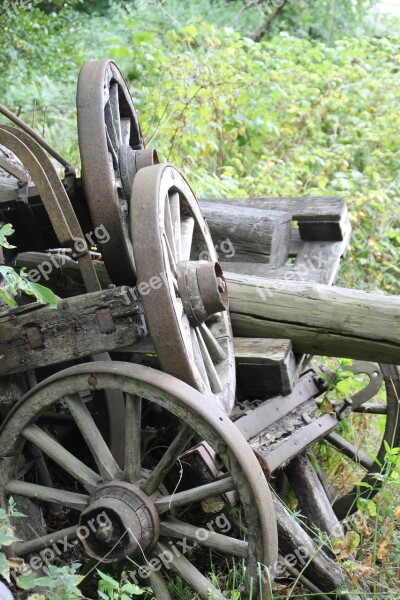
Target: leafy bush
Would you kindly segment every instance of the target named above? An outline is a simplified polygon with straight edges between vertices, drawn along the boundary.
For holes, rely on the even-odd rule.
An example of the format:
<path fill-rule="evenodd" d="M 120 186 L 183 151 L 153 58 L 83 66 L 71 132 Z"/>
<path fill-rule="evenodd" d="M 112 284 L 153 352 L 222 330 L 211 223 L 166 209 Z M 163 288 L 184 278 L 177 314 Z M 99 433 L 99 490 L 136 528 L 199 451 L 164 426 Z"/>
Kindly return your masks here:
<path fill-rule="evenodd" d="M 116 6 L 106 17 L 81 14 L 71 9 L 63 9 L 55 19 L 36 9 L 4 22 L 8 31 L 0 29 L 3 51 L 0 57 L 0 81 L 5 101 L 31 119 L 33 100 L 37 103 L 37 122 L 42 128 L 46 112 L 46 136 L 74 162 L 78 162 L 74 102 L 79 65 L 91 58 L 113 57 L 127 75 L 147 141 L 158 148 L 163 159 L 168 159 L 184 170 L 200 196 L 303 195 L 343 195 L 348 199 L 354 230 L 353 244 L 344 264 L 340 283 L 358 288 L 398 293 L 399 268 L 400 158 L 398 147 L 400 124 L 397 80 L 400 67 L 400 45 L 397 39 L 379 38 L 342 39 L 329 46 L 322 42 L 296 38 L 285 33 L 260 44 L 223 25 L 233 21 L 242 3 L 201 0 L 197 3 L 168 0 L 160 4 L 150 1 Z M 199 10 L 218 26 L 195 17 Z M 248 17 L 244 12 L 235 25 L 240 28 Z"/>

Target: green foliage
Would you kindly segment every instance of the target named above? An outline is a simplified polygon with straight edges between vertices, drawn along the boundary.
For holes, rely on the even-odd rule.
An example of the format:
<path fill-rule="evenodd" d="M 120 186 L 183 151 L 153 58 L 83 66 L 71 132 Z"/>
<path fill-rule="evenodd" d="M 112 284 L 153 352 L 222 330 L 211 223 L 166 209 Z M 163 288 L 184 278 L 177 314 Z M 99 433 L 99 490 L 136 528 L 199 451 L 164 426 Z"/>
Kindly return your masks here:
<path fill-rule="evenodd" d="M 279 17 L 274 21 L 270 31 L 267 32 L 269 36 L 285 31 L 297 36 L 303 37 L 305 36 L 322 40 L 331 43 L 345 35 L 357 35 L 365 33 L 368 29 L 367 16 L 378 0 L 322 0 L 318 2 L 307 0 L 298 0 L 294 2 L 288 1 L 279 13 Z"/>
<path fill-rule="evenodd" d="M 33 283 L 29 278 L 27 273 L 22 268 L 19 274 L 11 267 L 4 266 L 0 265 L 0 274 L 6 283 L 0 289 L 0 297 L 9 307 L 17 307 L 18 305 L 14 298 L 22 292 L 34 297 L 37 301 L 43 304 L 47 304 L 54 308 L 57 306 L 57 299 L 54 293 L 49 289 L 37 283 Z M 0 246 L 7 248 L 13 248 L 7 240 L 7 236 L 10 236 L 14 231 L 10 224 L 5 224 L 0 229 Z"/>
<path fill-rule="evenodd" d="M 26 516 L 17 511 L 14 499 L 10 496 L 8 503 L 8 509 L 6 510 L 0 507 L 0 549 L 9 546 L 15 542 L 20 541 L 19 538 L 15 537 L 14 532 L 10 524 L 10 518 L 17 518 Z M 0 552 L 0 576 L 9 582 L 10 580 L 10 566 L 6 555 L 2 552 Z"/>
<path fill-rule="evenodd" d="M 174 162 L 186 172 L 201 196 L 314 195 L 343 195 L 348 199 L 354 230 L 353 246 L 345 265 L 345 283 L 350 286 L 398 292 L 398 229 L 399 199 L 398 173 L 400 164 L 398 150 L 400 120 L 397 108 L 397 84 L 394 75 L 400 68 L 400 47 L 398 42 L 385 39 L 341 40 L 332 47 L 283 35 L 269 42 L 255 43 L 230 29 L 217 30 L 205 22 L 193 22 L 160 37 L 154 32 L 145 32 L 135 17 L 129 16 L 124 23 L 132 31 L 129 45 L 116 44 L 111 50 L 112 56 L 124 66 L 130 80 L 133 95 L 140 112 L 146 139 L 160 151 L 162 158 Z"/>
<path fill-rule="evenodd" d="M 40 594 L 36 594 L 30 599 L 41 600 L 73 600 L 85 597 L 77 587 L 84 578 L 76 574 L 81 565 L 77 563 L 71 563 L 64 566 L 59 566 L 49 565 L 43 569 L 45 576 L 36 574 L 32 571 L 18 577 L 17 582 L 18 587 L 23 590 L 33 590 L 38 587 L 41 588 Z M 43 594 L 42 590 L 49 590 Z"/>
<path fill-rule="evenodd" d="M 102 600 L 130 600 L 134 596 L 138 596 L 143 594 L 144 590 L 140 589 L 137 585 L 127 582 L 119 582 L 109 575 L 97 569 L 97 572 L 99 576 L 98 592 L 99 596 Z"/>

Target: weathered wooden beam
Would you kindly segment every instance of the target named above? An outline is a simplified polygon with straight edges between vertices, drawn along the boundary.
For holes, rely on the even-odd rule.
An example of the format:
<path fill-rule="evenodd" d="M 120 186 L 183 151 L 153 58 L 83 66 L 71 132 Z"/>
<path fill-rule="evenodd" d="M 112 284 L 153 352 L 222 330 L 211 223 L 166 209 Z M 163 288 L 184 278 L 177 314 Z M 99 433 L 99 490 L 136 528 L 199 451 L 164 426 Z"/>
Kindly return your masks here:
<path fill-rule="evenodd" d="M 34 303 L 26 306 L 0 313 L 0 375 L 16 373 L 49 365 L 111 351 L 119 347 L 133 344 L 147 333 L 142 306 L 130 288 L 121 287 L 83 295 L 58 301 L 57 310 Z"/>
<path fill-rule="evenodd" d="M 71 258 L 67 253 L 43 252 L 36 252 L 32 251 L 19 253 L 16 260 L 16 267 L 26 269 L 32 280 L 51 288 L 55 294 L 61 296 L 62 298 L 74 296 L 78 294 L 85 294 L 86 290 L 80 269 L 79 263 Z M 92 262 L 102 288 L 108 287 L 111 282 L 103 262 L 96 260 Z"/>
<path fill-rule="evenodd" d="M 284 281 L 272 281 L 262 278 L 225 273 L 230 299 L 230 310 L 235 337 L 248 337 L 287 338 L 292 340 L 294 352 L 343 357 L 394 364 L 400 364 L 400 297 L 370 293 L 323 285 Z"/>
<path fill-rule="evenodd" d="M 220 259 L 229 262 L 262 263 L 278 267 L 284 265 L 288 257 L 290 240 L 291 224 L 291 215 L 281 211 L 273 211 L 247 207 L 228 206 L 217 202 L 203 202 L 201 208 L 208 223 L 213 240 L 220 255 Z M 222 253 L 223 245 L 228 239 L 233 249 L 231 253 Z"/>
<path fill-rule="evenodd" d="M 331 503 L 307 454 L 303 454 L 296 457 L 288 464 L 285 470 L 287 476 L 299 502 L 302 515 L 306 517 L 308 524 L 317 530 L 324 532 L 333 539 L 339 539 L 344 537 L 343 529 L 334 512 Z"/>
<path fill-rule="evenodd" d="M 274 505 L 278 527 L 279 549 L 281 555 L 285 556 L 288 561 L 290 556 L 292 564 L 322 591 L 335 597 L 339 595 L 342 600 L 359 600 L 368 596 L 364 593 L 369 591 L 367 585 L 361 582 L 358 585 L 359 589 L 355 590 L 351 579 L 347 572 L 336 562 L 327 556 L 322 549 L 322 545 L 313 540 L 304 530 L 300 524 L 278 500 L 274 500 Z"/>
<path fill-rule="evenodd" d="M 244 399 L 259 398 L 259 399 L 278 394 L 288 395 L 292 390 L 297 373 L 297 365 L 290 340 L 283 340 L 260 338 L 234 338 L 234 344 L 237 379 L 237 394 Z"/>
<path fill-rule="evenodd" d="M 346 224 L 348 213 L 345 199 L 338 197 L 280 197 L 274 198 L 263 197 L 259 198 L 243 198 L 215 199 L 214 201 L 228 206 L 243 207 L 282 211 L 290 213 L 292 220 L 298 222 L 301 234 L 303 240 L 313 241 L 317 240 L 324 241 L 339 241 L 343 239 L 343 228 Z M 200 201 L 201 208 L 210 199 Z"/>

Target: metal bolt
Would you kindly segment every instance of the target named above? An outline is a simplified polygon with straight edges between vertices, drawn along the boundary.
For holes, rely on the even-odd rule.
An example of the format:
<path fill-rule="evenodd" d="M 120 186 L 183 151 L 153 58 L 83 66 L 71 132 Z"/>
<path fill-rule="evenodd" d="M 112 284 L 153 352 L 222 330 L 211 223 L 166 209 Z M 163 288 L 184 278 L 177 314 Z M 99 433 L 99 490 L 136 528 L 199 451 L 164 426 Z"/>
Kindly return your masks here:
<path fill-rule="evenodd" d="M 113 534 L 113 528 L 112 524 L 108 523 L 100 527 L 96 533 L 96 538 L 100 541 L 107 543 L 111 541 Z"/>
<path fill-rule="evenodd" d="M 222 293 L 224 292 L 226 288 L 226 284 L 224 280 L 220 277 L 217 278 L 218 289 L 220 293 Z"/>

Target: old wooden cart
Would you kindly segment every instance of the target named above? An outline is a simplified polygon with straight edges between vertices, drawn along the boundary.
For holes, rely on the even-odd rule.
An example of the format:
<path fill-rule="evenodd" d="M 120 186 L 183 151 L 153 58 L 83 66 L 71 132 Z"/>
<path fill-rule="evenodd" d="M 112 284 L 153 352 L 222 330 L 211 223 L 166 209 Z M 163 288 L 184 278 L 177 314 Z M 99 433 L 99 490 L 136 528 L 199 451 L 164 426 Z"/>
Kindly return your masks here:
<path fill-rule="evenodd" d="M 172 164 L 159 164 L 156 152 L 145 148 L 135 110 L 121 73 L 111 61 L 93 61 L 83 67 L 78 82 L 77 109 L 82 175 L 15 116 L 2 109 L 19 127 L 0 126 L 0 221 L 14 224 L 16 252 L 5 252 L 6 263 L 27 268 L 32 278 L 52 288 L 60 298 L 57 311 L 32 303 L 0 313 L 0 485 L 3 504 L 11 494 L 35 523 L 10 550 L 30 562 L 57 559 L 62 542 L 66 558 L 127 564 L 136 581 L 150 585 L 157 599 L 176 598 L 180 580 L 192 587 L 194 598 L 224 598 L 223 589 L 238 589 L 242 597 L 269 597 L 271 580 L 279 564 L 278 553 L 298 557 L 284 566 L 320 598 L 333 589 L 342 589 L 341 598 L 358 598 L 345 572 L 321 542 L 316 532 L 343 536 L 341 521 L 357 508 L 357 498 L 375 493 L 380 485 L 373 475 L 385 469 L 385 443 L 399 444 L 399 369 L 389 364 L 400 362 L 399 300 L 332 287 L 351 236 L 346 203 L 340 198 L 271 198 L 198 201 L 182 174 Z M 349 370 L 367 377 L 359 392 L 326 408 L 325 393 L 335 379 L 335 371 L 311 363 L 311 354 L 356 358 Z M 318 443 L 331 445 L 346 457 L 350 484 L 344 491 L 334 487 L 314 453 Z M 367 427 L 378 418 L 384 429 L 374 457 L 346 438 L 344 423 Z M 294 520 L 282 502 L 290 483 L 296 495 L 304 520 Z M 66 168 L 61 181 L 47 152 Z M 350 482 L 362 479 L 372 487 L 359 488 Z"/>

